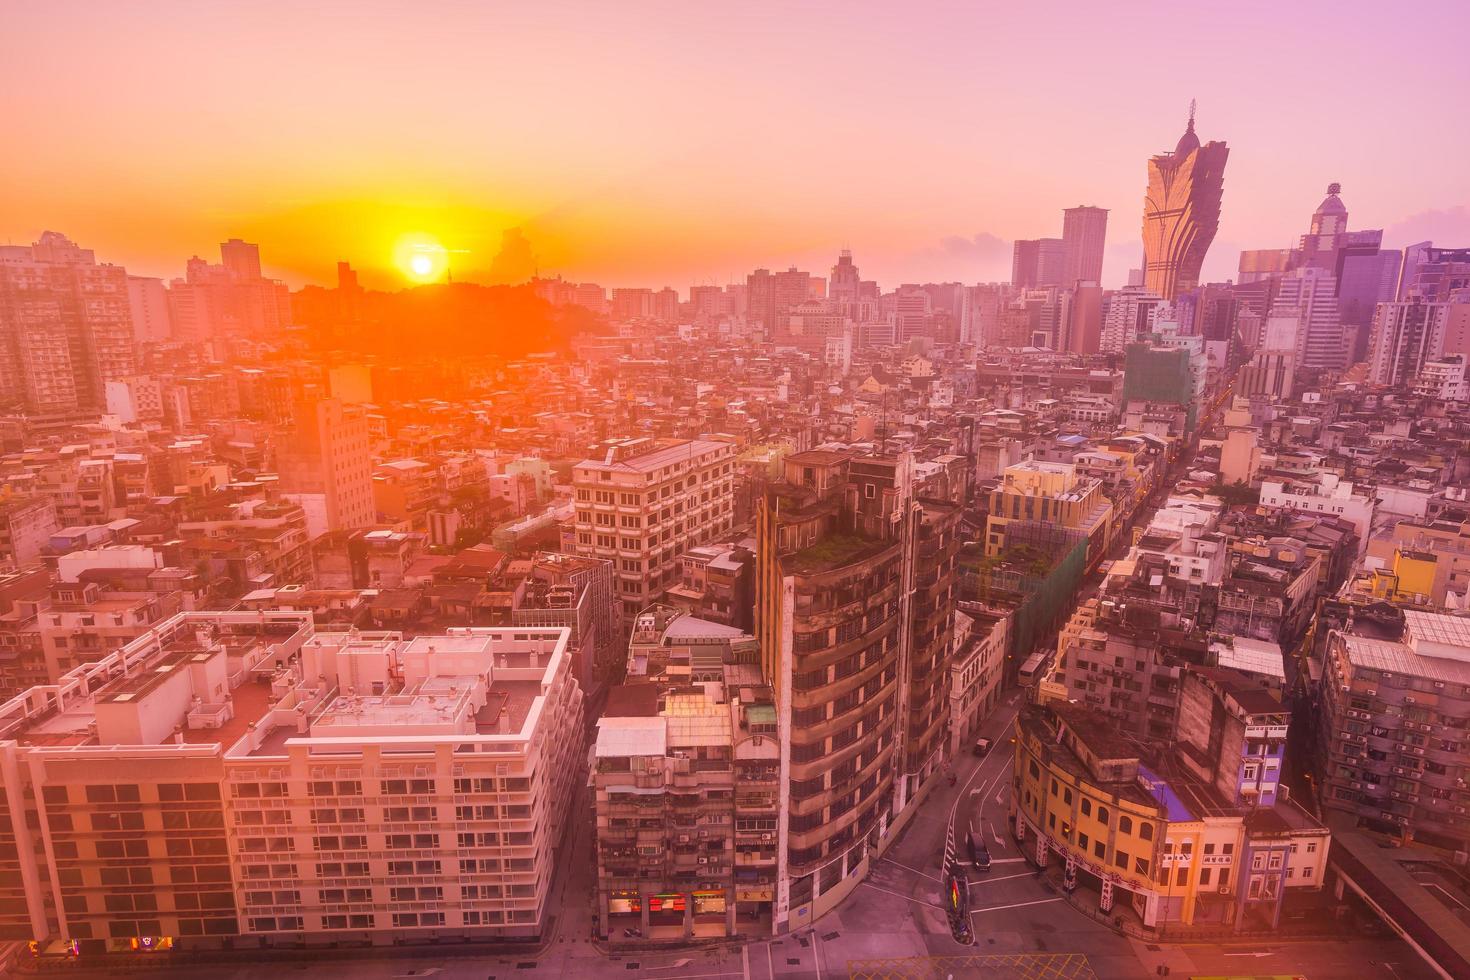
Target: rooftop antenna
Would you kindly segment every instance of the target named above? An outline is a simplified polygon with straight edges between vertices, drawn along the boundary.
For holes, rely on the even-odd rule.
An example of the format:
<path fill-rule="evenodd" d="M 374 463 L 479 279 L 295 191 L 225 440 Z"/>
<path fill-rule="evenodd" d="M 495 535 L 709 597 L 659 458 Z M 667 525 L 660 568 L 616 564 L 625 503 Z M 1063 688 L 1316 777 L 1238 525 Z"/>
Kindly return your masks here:
<path fill-rule="evenodd" d="M 1187 129 L 1191 131 L 1194 129 L 1194 124 L 1197 104 L 1195 99 L 1191 98 L 1189 105 L 1189 113 Z"/>

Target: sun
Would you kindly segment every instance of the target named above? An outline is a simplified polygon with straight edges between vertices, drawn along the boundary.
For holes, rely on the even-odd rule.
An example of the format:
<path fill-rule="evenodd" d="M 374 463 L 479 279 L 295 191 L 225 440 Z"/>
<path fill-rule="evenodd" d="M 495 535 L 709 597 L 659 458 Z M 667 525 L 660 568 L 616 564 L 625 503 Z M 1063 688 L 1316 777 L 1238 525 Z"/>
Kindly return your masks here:
<path fill-rule="evenodd" d="M 433 236 L 422 233 L 404 234 L 395 244 L 393 251 L 394 264 L 409 282 L 422 284 L 443 280 L 447 272 L 449 255 L 444 246 Z"/>

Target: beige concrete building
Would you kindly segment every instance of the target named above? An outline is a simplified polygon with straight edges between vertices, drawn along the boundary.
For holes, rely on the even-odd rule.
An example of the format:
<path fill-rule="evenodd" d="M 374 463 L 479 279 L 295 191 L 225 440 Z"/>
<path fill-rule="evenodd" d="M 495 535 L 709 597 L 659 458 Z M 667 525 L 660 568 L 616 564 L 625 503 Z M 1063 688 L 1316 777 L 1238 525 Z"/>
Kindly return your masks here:
<path fill-rule="evenodd" d="M 613 561 L 625 628 L 642 608 L 657 601 L 681 579 L 680 556 L 691 548 L 711 542 L 731 529 L 733 522 L 733 445 L 705 440 L 658 442 L 644 438 L 611 443 L 601 459 L 587 459 L 577 464 L 573 472 L 576 506 L 575 536 L 577 553 Z"/>
<path fill-rule="evenodd" d="M 7 801 L 0 820 L 0 923 L 0 937 L 101 943 L 109 939 L 172 940 L 191 946 L 358 943 L 536 936 L 542 928 L 576 773 L 582 694 L 570 675 L 565 630 L 469 628 L 407 640 L 397 633 L 314 634 L 309 612 L 251 612 L 179 614 L 115 652 L 0 706 L 0 771 Z"/>

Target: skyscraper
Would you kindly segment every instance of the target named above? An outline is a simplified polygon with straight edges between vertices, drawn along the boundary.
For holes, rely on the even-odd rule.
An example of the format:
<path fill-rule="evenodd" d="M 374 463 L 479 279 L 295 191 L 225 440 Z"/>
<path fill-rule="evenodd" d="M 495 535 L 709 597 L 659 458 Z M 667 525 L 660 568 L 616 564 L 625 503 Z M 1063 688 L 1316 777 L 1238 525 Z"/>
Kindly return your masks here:
<path fill-rule="evenodd" d="M 262 279 L 259 249 L 257 244 L 244 242 L 236 237 L 220 244 L 221 263 L 235 281 L 254 281 Z"/>
<path fill-rule="evenodd" d="M 840 303 L 854 301 L 858 298 L 861 286 L 859 269 L 855 266 L 850 249 L 843 249 L 839 254 L 838 262 L 832 267 L 828 287 L 828 297 Z"/>
<path fill-rule="evenodd" d="M 1345 368 L 1348 352 L 1338 309 L 1336 277 L 1313 266 L 1295 270 L 1281 279 L 1278 290 L 1270 309 L 1270 319 L 1294 315 L 1297 320 L 1296 344 L 1297 364 L 1299 368 L 1338 370 Z"/>
<path fill-rule="evenodd" d="M 1174 151 L 1153 156 L 1148 163 L 1149 182 L 1144 206 L 1143 225 L 1145 286 L 1167 300 L 1198 285 L 1202 263 L 1218 228 L 1223 187 L 1223 173 L 1229 152 L 1226 143 L 1214 140 L 1202 146 L 1194 130 L 1193 104 L 1188 124 Z"/>
<path fill-rule="evenodd" d="M 1080 281 L 1101 283 L 1108 210 L 1093 206 L 1080 206 L 1064 210 L 1063 234 L 1064 252 L 1064 272 L 1062 285 L 1072 288 Z"/>
<path fill-rule="evenodd" d="M 1066 266 L 1066 253 L 1063 239 L 1044 238 L 1033 240 L 1018 240 L 1014 242 L 1012 284 L 1020 288 L 1057 285 L 1062 284 Z"/>

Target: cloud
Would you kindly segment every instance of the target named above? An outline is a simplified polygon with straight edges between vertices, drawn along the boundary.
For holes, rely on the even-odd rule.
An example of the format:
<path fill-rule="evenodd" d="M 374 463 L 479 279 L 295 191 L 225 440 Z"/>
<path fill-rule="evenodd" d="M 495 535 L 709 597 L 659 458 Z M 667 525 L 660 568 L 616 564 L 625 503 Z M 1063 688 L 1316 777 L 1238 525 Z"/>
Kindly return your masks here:
<path fill-rule="evenodd" d="M 1461 205 L 1446 209 L 1432 209 L 1416 213 L 1385 229 L 1384 238 L 1385 247 L 1399 247 L 1427 240 L 1443 247 L 1462 247 L 1470 245 L 1470 206 Z"/>
<path fill-rule="evenodd" d="M 918 249 L 900 257 L 895 265 L 903 281 L 959 281 L 968 283 L 1007 280 L 1011 272 L 1013 242 L 988 232 L 979 232 L 969 236 L 951 234 L 942 238 L 935 244 Z"/>

